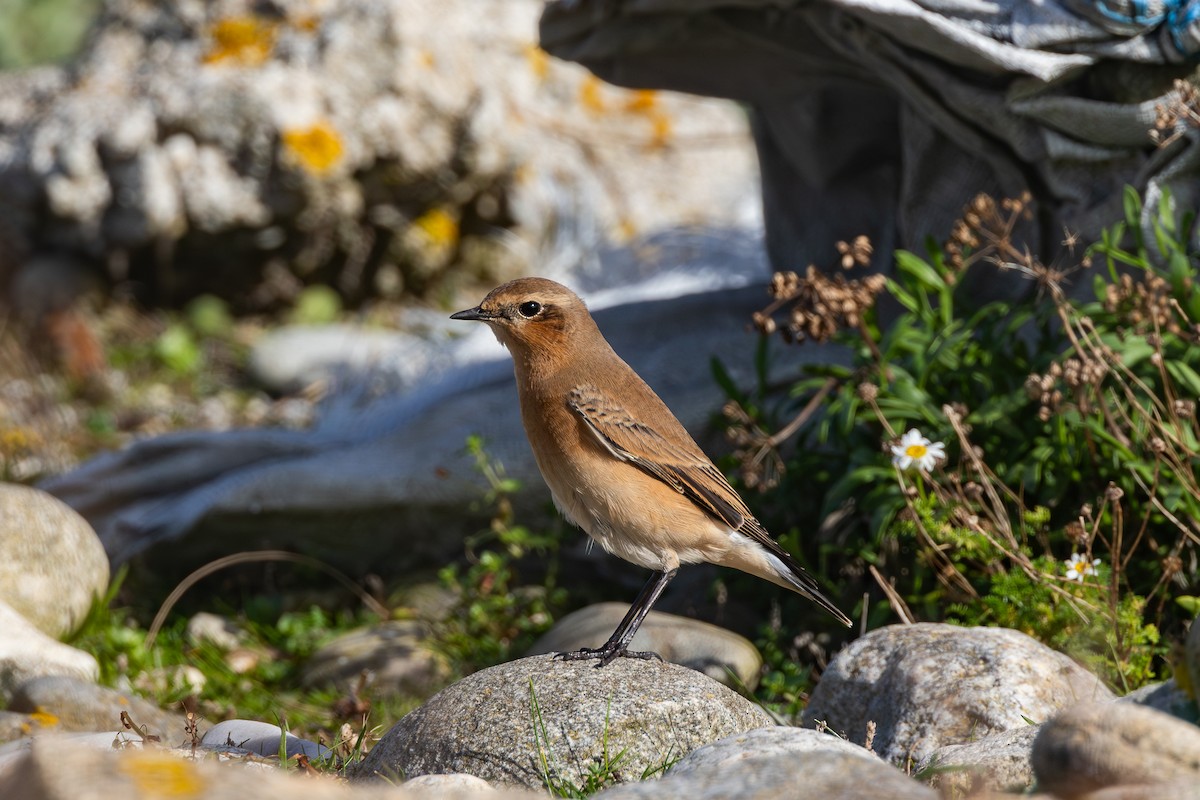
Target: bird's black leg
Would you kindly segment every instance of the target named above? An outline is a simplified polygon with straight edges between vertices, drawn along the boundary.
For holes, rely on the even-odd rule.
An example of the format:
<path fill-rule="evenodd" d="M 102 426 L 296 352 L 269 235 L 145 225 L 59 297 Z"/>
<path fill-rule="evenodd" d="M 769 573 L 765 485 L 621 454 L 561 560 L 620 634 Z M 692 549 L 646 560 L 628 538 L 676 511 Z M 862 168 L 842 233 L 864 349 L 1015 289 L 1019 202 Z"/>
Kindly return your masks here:
<path fill-rule="evenodd" d="M 655 571 L 642 589 L 627 613 L 607 642 L 599 648 L 586 648 L 576 651 L 555 654 L 555 658 L 567 660 L 599 659 L 598 667 L 605 666 L 620 657 L 628 657 L 644 659 L 661 658 L 657 653 L 633 651 L 627 649 L 643 621 L 668 584 L 677 574 L 678 568 L 667 571 Z"/>

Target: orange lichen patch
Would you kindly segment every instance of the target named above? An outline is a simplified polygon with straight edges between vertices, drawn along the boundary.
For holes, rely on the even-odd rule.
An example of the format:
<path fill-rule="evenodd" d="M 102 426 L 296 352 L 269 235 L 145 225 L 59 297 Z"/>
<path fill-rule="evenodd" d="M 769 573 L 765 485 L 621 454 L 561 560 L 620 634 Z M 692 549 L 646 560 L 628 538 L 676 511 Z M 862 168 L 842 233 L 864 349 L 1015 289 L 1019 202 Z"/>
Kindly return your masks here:
<path fill-rule="evenodd" d="M 60 722 L 59 717 L 54 714 L 44 711 L 40 709 L 29 715 L 31 722 L 41 728 L 49 728 L 57 726 Z"/>
<path fill-rule="evenodd" d="M 211 47 L 204 57 L 204 63 L 212 64 L 230 61 L 246 66 L 257 66 L 265 62 L 270 56 L 274 47 L 278 26 L 276 22 L 255 16 L 240 16 L 227 18 L 214 23 L 209 32 L 212 42 Z"/>
<path fill-rule="evenodd" d="M 635 90 L 629 97 L 624 106 L 625 110 L 632 113 L 646 113 L 656 109 L 658 105 L 658 92 L 654 90 Z"/>
<path fill-rule="evenodd" d="M 672 137 L 673 131 L 673 127 L 670 118 L 665 114 L 655 114 L 651 121 L 652 125 L 651 138 L 647 145 L 649 149 L 654 150 L 662 149 L 668 146 Z"/>
<path fill-rule="evenodd" d="M 151 751 L 131 751 L 117 762 L 118 770 L 132 780 L 142 796 L 166 798 L 182 798 L 199 796 L 205 788 L 205 782 L 192 764 L 178 757 Z"/>
<path fill-rule="evenodd" d="M 539 80 L 545 80 L 548 74 L 550 61 L 550 55 L 535 43 L 530 43 L 525 47 L 524 54 L 531 70 Z"/>
<path fill-rule="evenodd" d="M 427 50 L 421 50 L 418 56 L 418 63 L 425 68 L 433 68 L 436 63 L 436 58 L 434 54 Z"/>
<path fill-rule="evenodd" d="M 459 235 L 459 225 L 457 221 L 452 215 L 442 208 L 433 208 L 414 220 L 413 225 L 427 236 L 434 245 L 441 246 L 451 246 L 457 243 Z"/>
<path fill-rule="evenodd" d="M 300 166 L 315 174 L 323 174 L 339 163 L 344 154 L 344 150 L 341 137 L 330 122 L 322 120 L 307 128 L 283 130 L 282 137 L 284 149 Z"/>
<path fill-rule="evenodd" d="M 579 90 L 579 102 L 588 110 L 594 113 L 603 113 L 606 109 L 606 105 L 602 96 L 602 81 L 594 76 L 590 75 L 583 80 Z"/>

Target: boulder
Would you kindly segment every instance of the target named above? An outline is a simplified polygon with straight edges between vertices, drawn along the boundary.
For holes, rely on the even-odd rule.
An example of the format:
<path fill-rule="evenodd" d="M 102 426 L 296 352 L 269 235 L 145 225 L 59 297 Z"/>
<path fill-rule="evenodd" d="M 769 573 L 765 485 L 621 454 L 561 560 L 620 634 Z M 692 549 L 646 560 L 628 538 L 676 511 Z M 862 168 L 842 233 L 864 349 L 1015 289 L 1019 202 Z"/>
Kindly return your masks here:
<path fill-rule="evenodd" d="M 1110 700 L 1114 697 L 1100 680 L 1066 656 L 1015 630 L 991 628 L 965 628 L 944 624 L 926 623 L 886 627 L 870 632 L 838 653 L 823 674 L 802 717 L 806 727 L 821 723 L 859 743 L 865 741 L 867 722 L 875 722 L 874 750 L 886 760 L 904 767 L 915 766 L 942 745 L 965 743 L 1046 720 L 1062 709 L 1082 703 Z"/>
<path fill-rule="evenodd" d="M 1200 728 L 1159 711 L 1132 703 L 1090 703 L 1071 708 L 1044 724 L 1034 742 L 1032 762 L 1039 788 L 1066 798 L 1080 797 L 1091 791 L 1113 787 L 1166 784 L 1178 782 L 1200 783 Z M 1160 787 L 1158 797 L 1176 797 L 1172 793 Z"/>
<path fill-rule="evenodd" d="M 733 734 L 773 724 L 771 718 L 756 705 L 696 671 L 654 660 L 620 659 L 601 669 L 588 661 L 563 662 L 548 656 L 533 656 L 486 669 L 449 686 L 397 723 L 376 745 L 351 776 L 358 779 L 408 777 L 438 773 L 465 772 L 495 783 L 540 788 L 548 783 L 562 787 L 582 787 L 593 770 L 611 771 L 614 781 L 638 780 L 663 768 L 702 745 Z"/>
<path fill-rule="evenodd" d="M 21 485 L 0 483 L 0 600 L 6 603 L 49 636 L 59 638 L 75 630 L 84 620 L 94 600 L 105 593 L 109 579 L 109 562 L 100 540 L 85 519 L 60 500 L 42 491 Z"/>

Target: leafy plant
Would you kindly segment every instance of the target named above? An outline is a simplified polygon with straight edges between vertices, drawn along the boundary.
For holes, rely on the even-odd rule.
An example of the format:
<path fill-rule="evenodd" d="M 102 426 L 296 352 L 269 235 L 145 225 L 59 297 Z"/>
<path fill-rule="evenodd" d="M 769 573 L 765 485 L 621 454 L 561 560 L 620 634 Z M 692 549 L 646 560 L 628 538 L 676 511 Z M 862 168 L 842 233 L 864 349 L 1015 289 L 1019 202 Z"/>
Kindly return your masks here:
<path fill-rule="evenodd" d="M 1162 672 L 1160 627 L 1179 629 L 1178 606 L 1165 600 L 1195 582 L 1200 526 L 1196 400 L 1200 392 L 1200 300 L 1194 214 L 1179 214 L 1166 198 L 1148 236 L 1141 235 L 1142 206 L 1132 189 L 1126 195 L 1125 220 L 1112 228 L 1069 269 L 1042 265 L 1017 241 L 1016 230 L 1033 215 L 1028 198 L 998 202 L 982 195 L 971 203 L 944 249 L 930 244 L 926 257 L 899 251 L 893 279 L 779 273 L 771 286 L 777 300 L 754 318 L 761 331 L 793 341 L 817 340 L 848 347 L 850 363 L 810 368 L 781 404 L 768 391 L 764 365 L 758 393 L 732 396 L 728 412 L 745 483 L 765 488 L 779 484 L 778 498 L 807 498 L 799 504 L 763 498 L 788 528 L 823 531 L 823 536 L 785 537 L 826 575 L 841 574 L 844 598 L 872 594 L 864 619 L 876 626 L 898 617 L 1015 627 L 1077 657 L 1116 687 L 1130 690 Z M 811 676 L 787 663 L 798 654 L 784 633 L 764 629 L 762 642 L 769 667 L 764 696 L 793 707 Z M 899 433 L 915 428 L 946 440 L 952 460 L 935 468 L 906 471 L 888 460 L 888 447 L 904 453 Z M 1033 282 L 1029 299 L 978 301 L 966 273 L 992 268 Z M 1090 269 L 1094 300 L 1076 300 L 1066 292 L 1067 277 L 1085 282 Z M 870 247 L 859 241 L 842 247 L 843 267 L 865 262 Z M 880 296 L 901 310 L 885 321 Z M 918 452 L 930 442 L 918 434 Z M 792 438 L 794 452 L 780 450 Z"/>

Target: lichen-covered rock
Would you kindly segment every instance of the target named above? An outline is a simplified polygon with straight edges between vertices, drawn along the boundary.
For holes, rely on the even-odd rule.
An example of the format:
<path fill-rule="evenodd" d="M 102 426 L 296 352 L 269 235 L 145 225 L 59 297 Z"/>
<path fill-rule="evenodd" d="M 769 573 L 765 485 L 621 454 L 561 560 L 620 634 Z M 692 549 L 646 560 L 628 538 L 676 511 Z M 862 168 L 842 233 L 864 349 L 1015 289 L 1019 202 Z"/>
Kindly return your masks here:
<path fill-rule="evenodd" d="M 186 721 L 182 713 L 163 710 L 156 704 L 140 697 L 67 676 L 46 676 L 25 682 L 14 691 L 9 710 L 40 714 L 47 723 L 46 727 L 61 731 L 81 731 L 88 732 L 122 730 L 121 712 L 127 712 L 133 721 L 170 747 L 190 741 L 185 729 Z M 203 718 L 196 718 L 201 731 L 208 727 Z"/>
<path fill-rule="evenodd" d="M 258 767 L 251 762 L 233 763 L 193 759 L 190 750 L 176 751 L 159 748 L 114 747 L 112 740 L 125 737 L 108 733 L 109 741 L 105 751 L 52 738 L 37 741 L 0 771 L 0 797 L 10 800 L 159 800 L 166 798 L 288 798 L 292 800 L 412 800 L 431 797 L 426 791 L 409 792 L 393 786 L 349 786 L 334 776 L 311 776 Z M 447 786 L 437 797 L 451 800 L 482 797 L 471 787 Z M 481 796 L 501 800 L 530 800 L 531 794 L 508 789 Z"/>
<path fill-rule="evenodd" d="M 581 68 L 552 60 L 536 46 L 540 0 L 489 2 L 483 14 L 475 0 L 344 0 L 264 6 L 251 0 L 182 0 L 170 3 L 107 0 L 80 55 L 68 67 L 0 78 L 0 292 L 21 263 L 53 249 L 91 263 L 96 274 L 126 279 L 147 299 L 176 302 L 201 292 L 218 293 L 248 308 L 288 301 L 302 284 L 324 281 L 352 300 L 379 293 L 432 290 L 455 264 L 488 284 L 513 276 L 546 251 L 577 257 L 603 240 L 670 226 L 730 221 L 757 200 L 754 159 L 744 115 L 728 102 L 605 87 Z M 42 305 L 37 297 L 20 297 L 21 306 Z"/>
<path fill-rule="evenodd" d="M 63 502 L 44 492 L 24 486 L 0 483 L 0 599 L 48 635 L 57 638 L 71 632 L 82 623 L 95 599 L 107 590 L 109 576 L 109 561 L 99 538 L 83 518 Z"/>
<path fill-rule="evenodd" d="M 534 656 L 488 668 L 454 684 L 402 719 L 381 739 L 355 771 L 354 777 L 363 778 L 465 772 L 495 783 L 541 788 L 546 780 L 582 786 L 591 767 L 616 761 L 617 780 L 636 780 L 667 765 L 700 746 L 737 733 L 774 724 L 768 715 L 754 704 L 696 671 L 661 662 L 622 658 L 599 670 L 592 661 L 563 662 L 548 656 Z"/>
<path fill-rule="evenodd" d="M 806 727 L 821 722 L 855 742 L 864 742 L 868 723 L 875 722 L 874 749 L 882 758 L 902 766 L 914 766 L 942 745 L 960 744 L 1047 719 L 1060 710 L 1081 703 L 1111 700 L 1113 696 L 1100 680 L 1066 656 L 1015 630 L 991 628 L 966 628 L 942 624 L 925 623 L 887 627 L 870 632 L 837 654 L 822 676 L 802 717 Z"/>

